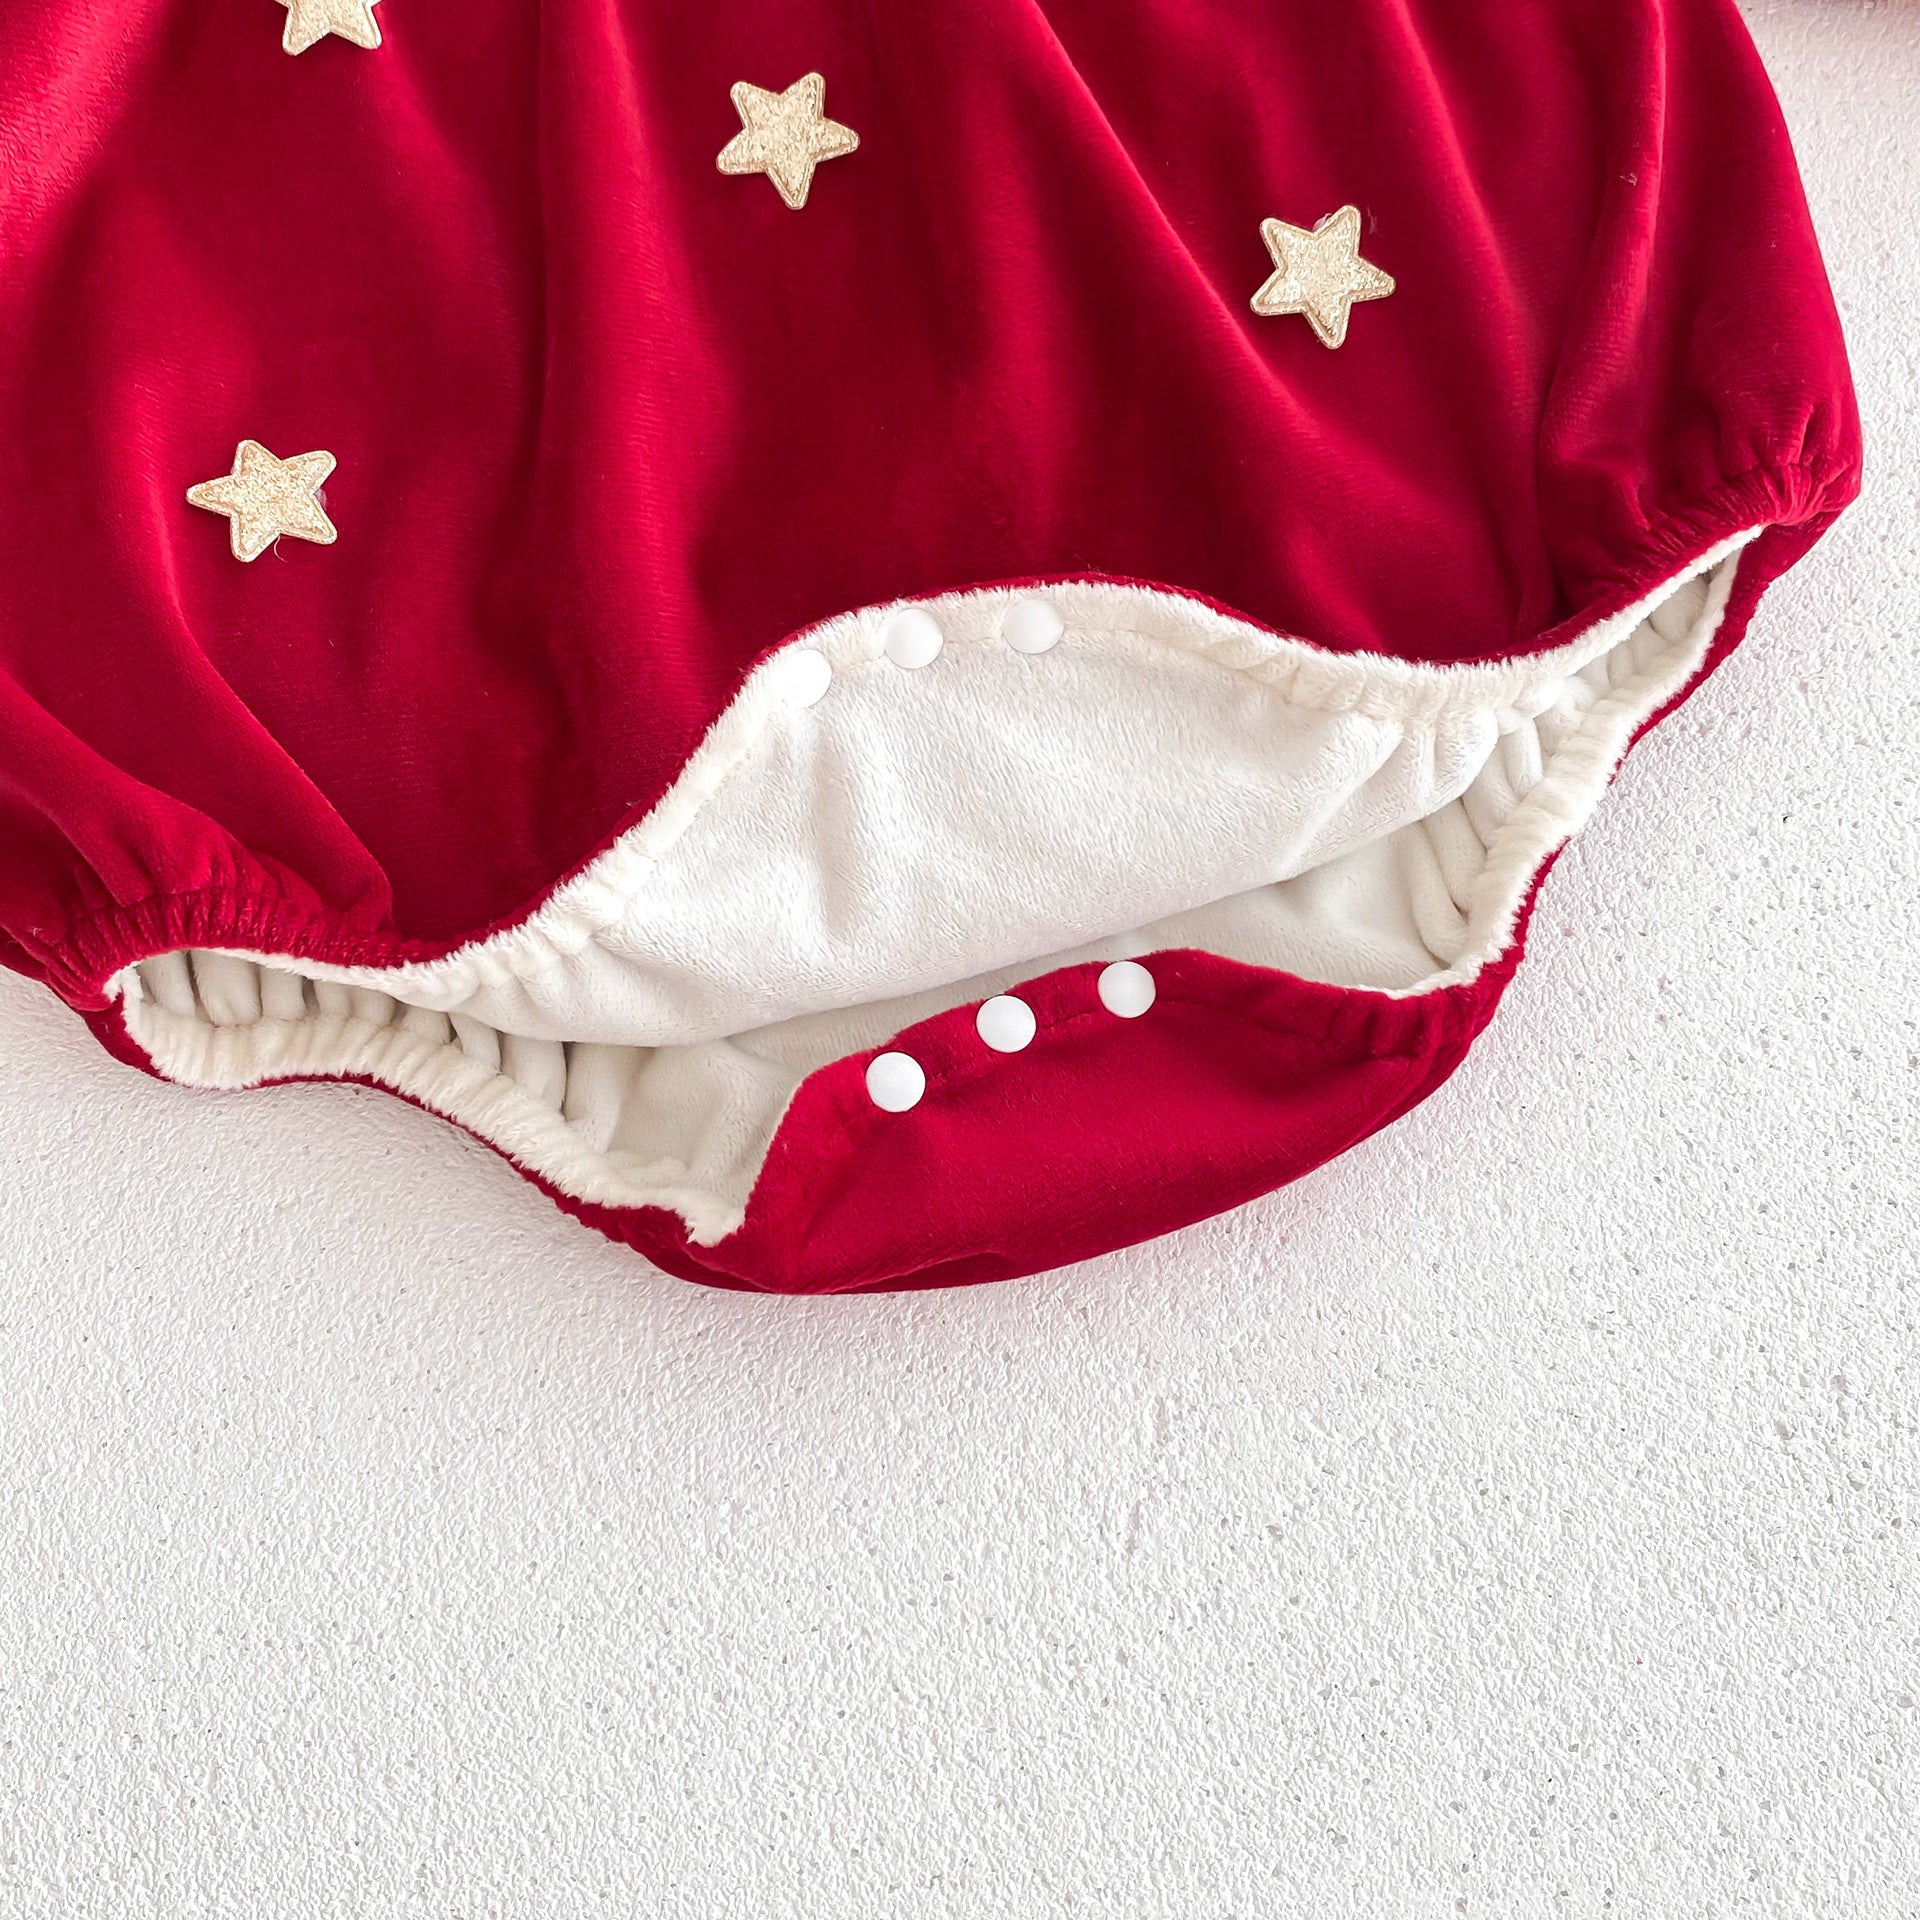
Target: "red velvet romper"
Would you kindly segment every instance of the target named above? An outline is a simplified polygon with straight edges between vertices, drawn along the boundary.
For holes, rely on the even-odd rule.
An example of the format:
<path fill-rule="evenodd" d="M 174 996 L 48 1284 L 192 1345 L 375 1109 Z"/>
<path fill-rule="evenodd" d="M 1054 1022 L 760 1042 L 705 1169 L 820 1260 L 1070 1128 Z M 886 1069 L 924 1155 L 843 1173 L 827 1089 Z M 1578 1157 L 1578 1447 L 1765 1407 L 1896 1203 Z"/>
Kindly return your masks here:
<path fill-rule="evenodd" d="M 676 1274 L 734 1287 L 823 1292 L 978 1281 L 1047 1268 L 1171 1229 L 1274 1188 L 1393 1120 L 1452 1072 L 1511 977 L 1540 879 L 1639 733 L 1697 685 L 1857 488 L 1860 444 L 1843 343 L 1780 114 L 1731 0 L 990 0 L 890 7 L 867 0 L 130 0 L 47 0 L 0 10 L 0 956 L 60 994 L 123 1059 L 195 1089 L 328 1077 L 384 1086 L 486 1139 L 564 1207 Z"/>

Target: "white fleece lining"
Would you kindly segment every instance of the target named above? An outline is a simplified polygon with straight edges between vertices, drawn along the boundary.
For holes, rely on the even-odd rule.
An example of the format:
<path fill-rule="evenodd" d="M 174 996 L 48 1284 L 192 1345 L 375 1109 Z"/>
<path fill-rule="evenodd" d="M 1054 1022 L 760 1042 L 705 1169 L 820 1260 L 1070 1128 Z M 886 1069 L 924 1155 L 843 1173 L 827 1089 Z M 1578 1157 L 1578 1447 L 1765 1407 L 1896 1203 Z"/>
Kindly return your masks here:
<path fill-rule="evenodd" d="M 1721 543 L 1643 601 L 1556 651 L 1507 664 L 1431 668 L 1282 639 L 1179 595 L 1097 582 L 957 593 L 917 603 L 940 624 L 946 646 L 927 668 L 896 668 L 883 652 L 891 605 L 832 620 L 761 663 L 655 809 L 523 923 L 431 963 L 350 968 L 263 953 L 199 950 L 154 956 L 115 977 L 129 1033 L 171 1079 L 229 1089 L 286 1077 L 365 1077 L 393 1087 L 470 1128 L 564 1191 L 598 1204 L 671 1208 L 703 1245 L 735 1230 L 780 1119 L 805 1075 L 929 1016 L 1072 963 L 1188 947 L 1396 998 L 1466 982 L 1505 947 L 1533 874 L 1591 812 L 1635 729 L 1697 672 L 1725 609 L 1740 549 L 1759 529 Z M 1067 629 L 1047 654 L 1017 653 L 1001 635 L 1009 608 L 1041 597 Z M 808 676 L 803 647 L 826 656 L 833 679 L 817 705 L 799 705 Z"/>

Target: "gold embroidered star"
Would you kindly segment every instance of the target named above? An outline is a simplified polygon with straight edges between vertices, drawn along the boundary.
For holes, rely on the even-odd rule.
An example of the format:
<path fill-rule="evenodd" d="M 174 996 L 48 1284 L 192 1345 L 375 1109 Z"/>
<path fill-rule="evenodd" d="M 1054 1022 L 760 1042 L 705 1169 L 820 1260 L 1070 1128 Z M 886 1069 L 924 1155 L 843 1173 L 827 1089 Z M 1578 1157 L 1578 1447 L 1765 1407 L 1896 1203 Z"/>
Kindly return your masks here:
<path fill-rule="evenodd" d="M 807 200 L 815 168 L 823 161 L 854 152 L 860 142 L 854 130 L 824 116 L 824 78 L 817 72 L 807 74 L 779 94 L 742 82 L 732 87 L 730 96 L 744 127 L 717 156 L 718 170 L 731 175 L 766 173 L 790 208 L 801 209 Z"/>
<path fill-rule="evenodd" d="M 371 12 L 378 0 L 279 0 L 289 13 L 283 36 L 283 47 L 288 54 L 298 55 L 331 33 L 363 48 L 372 49 L 381 45 L 380 31 Z"/>
<path fill-rule="evenodd" d="M 1261 232 L 1276 268 L 1252 299 L 1252 309 L 1261 316 L 1304 315 L 1327 348 L 1340 348 L 1346 337 L 1353 303 L 1383 298 L 1395 292 L 1394 279 L 1358 256 L 1362 215 L 1350 204 L 1325 217 L 1310 231 L 1273 218 L 1261 222 Z"/>
<path fill-rule="evenodd" d="M 186 496 L 190 504 L 229 516 L 232 552 L 242 562 L 251 562 L 284 534 L 330 546 L 338 534 L 315 495 L 337 465 L 331 452 L 317 451 L 279 460 L 256 440 L 240 441 L 231 474 L 190 487 Z"/>

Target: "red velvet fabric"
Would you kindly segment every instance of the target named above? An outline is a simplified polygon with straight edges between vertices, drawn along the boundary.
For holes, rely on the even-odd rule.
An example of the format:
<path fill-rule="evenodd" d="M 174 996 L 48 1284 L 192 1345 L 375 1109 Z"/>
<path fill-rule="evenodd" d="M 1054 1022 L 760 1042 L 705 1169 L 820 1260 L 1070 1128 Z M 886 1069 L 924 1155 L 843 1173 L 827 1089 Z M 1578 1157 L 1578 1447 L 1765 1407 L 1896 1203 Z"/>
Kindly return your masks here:
<path fill-rule="evenodd" d="M 1718 538 L 1761 520 L 1789 528 L 1754 560 L 1754 593 L 1856 489 L 1860 447 L 1843 346 L 1782 123 L 1732 0 L 996 0 L 918 7 L 784 0 L 685 8 L 635 0 L 383 1 L 379 50 L 331 39 L 289 59 L 273 0 L 50 1 L 0 11 L 0 729 L 0 957 L 93 1011 L 128 960 L 186 942 L 377 962 L 435 953 L 521 917 L 659 797 L 754 660 L 797 629 L 854 606 L 1002 578 L 1109 574 L 1166 583 L 1323 645 L 1439 662 L 1537 649 L 1636 596 Z M 953 1225 L 886 1256 L 854 1195 L 809 1214 L 832 1283 L 1023 1270 L 1162 1224 L 1169 1207 L 1111 1200 L 1106 1225 L 1050 1239 L 1044 1204 L 968 1238 L 958 1222 L 1005 1190 L 1027 1109 L 997 1112 L 980 1170 L 927 1103 L 863 1161 Z M 1365 211 L 1364 253 L 1398 281 L 1330 353 L 1301 321 L 1255 318 L 1265 216 L 1307 225 L 1349 200 Z M 185 505 L 186 487 L 226 471 L 239 438 L 339 457 L 325 500 L 341 539 L 235 563 L 223 521 Z M 778 89 L 813 68 L 860 151 L 822 166 L 798 213 L 763 179 L 720 175 L 736 80 Z M 1253 1141 L 1262 1131 L 1234 1016 L 1176 1003 L 1145 1056 L 1169 1075 L 1183 1047 Z M 1279 1178 L 1352 1126 L 1327 1122 L 1304 1148 L 1247 1149 L 1211 1186 L 1173 1151 L 1132 1169 L 1202 1212 Z M 848 1063 L 804 1089 L 768 1173 L 768 1196 L 846 1114 Z M 1097 1048 L 1076 1069 L 1116 1114 L 1144 1098 Z M 1385 1117 L 1414 1073 L 1358 1071 L 1351 1109 Z M 1290 1086 L 1307 1067 L 1273 1054 L 1259 1071 Z M 768 1251 L 767 1283 L 797 1284 L 794 1259 Z M 1098 1214 L 1092 1171 L 1067 1210 Z"/>
<path fill-rule="evenodd" d="M 1493 1010 L 1519 952 L 1469 986 L 1408 1001 L 1354 994 L 1198 952 L 1162 952 L 1151 961 L 1158 992 L 1149 1015 L 1119 1021 L 1098 1002 L 1095 966 L 1067 968 L 1021 987 L 1040 1030 L 1015 1067 L 979 1046 L 970 1006 L 916 1025 L 897 1041 L 927 1070 L 929 1093 L 901 1125 L 866 1097 L 863 1058 L 840 1061 L 809 1078 L 780 1132 L 741 1230 L 711 1248 L 691 1245 L 677 1221 L 654 1210 L 616 1211 L 560 1202 L 677 1274 L 727 1287 L 811 1293 L 920 1288 L 1004 1279 L 1065 1264 L 1163 1233 L 1252 1199 L 1317 1167 L 1417 1104 L 1451 1073 Z"/>

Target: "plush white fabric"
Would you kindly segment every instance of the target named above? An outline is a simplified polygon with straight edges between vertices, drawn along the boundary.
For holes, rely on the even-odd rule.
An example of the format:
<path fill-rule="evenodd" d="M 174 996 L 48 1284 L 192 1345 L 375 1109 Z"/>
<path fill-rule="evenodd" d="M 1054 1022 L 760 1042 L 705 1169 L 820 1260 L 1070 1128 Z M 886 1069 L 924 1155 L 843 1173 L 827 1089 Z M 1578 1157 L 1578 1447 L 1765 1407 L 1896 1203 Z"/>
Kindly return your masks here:
<path fill-rule="evenodd" d="M 1191 946 L 1340 985 L 1408 995 L 1467 978 L 1503 948 L 1532 873 L 1590 812 L 1635 727 L 1694 674 L 1718 624 L 1746 534 L 1722 544 L 1639 604 L 1551 653 L 1488 667 L 1424 668 L 1282 640 L 1181 596 L 1135 587 L 1063 583 L 1045 591 L 1065 635 L 1038 655 L 1007 644 L 1036 597 L 997 590 L 946 595 L 911 610 L 945 635 L 936 660 L 905 669 L 888 656 L 889 606 L 835 620 L 759 668 L 660 805 L 525 923 L 435 962 L 388 969 L 323 966 L 270 955 L 200 952 L 159 956 L 121 976 L 128 1028 L 169 1076 L 206 1087 L 344 1072 L 377 1079 L 459 1120 L 572 1194 L 610 1204 L 671 1206 L 706 1243 L 736 1227 L 779 1121 L 805 1074 L 921 1020 L 1064 964 Z"/>

